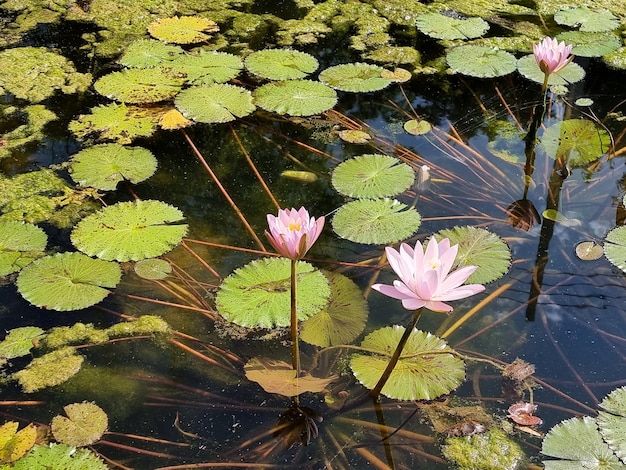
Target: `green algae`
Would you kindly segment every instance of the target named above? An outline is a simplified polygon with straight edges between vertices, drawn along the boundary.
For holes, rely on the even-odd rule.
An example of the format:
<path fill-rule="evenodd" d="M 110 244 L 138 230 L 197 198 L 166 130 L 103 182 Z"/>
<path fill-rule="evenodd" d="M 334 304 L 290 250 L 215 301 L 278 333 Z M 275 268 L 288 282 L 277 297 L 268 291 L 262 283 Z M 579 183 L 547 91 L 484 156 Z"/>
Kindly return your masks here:
<path fill-rule="evenodd" d="M 44 128 L 46 124 L 57 119 L 57 115 L 42 105 L 31 105 L 20 109 L 14 107 L 10 107 L 4 110 L 4 116 L 13 119 L 17 119 L 21 124 L 12 130 L 4 134 L 0 143 L 0 159 L 11 155 L 13 150 L 19 149 L 31 143 L 40 141 L 45 137 Z"/>
<path fill-rule="evenodd" d="M 72 345 L 89 344 L 97 344 L 107 342 L 110 337 L 105 330 L 95 328 L 94 324 L 85 324 L 78 322 L 70 326 L 55 327 L 49 330 L 44 338 L 40 342 L 41 348 L 56 349 Z"/>
<path fill-rule="evenodd" d="M 451 437 L 446 439 L 446 444 L 442 447 L 442 451 L 446 458 L 455 463 L 460 470 L 514 470 L 520 468 L 524 457 L 524 453 L 519 445 L 514 442 L 501 430 L 494 429 L 485 433 L 477 434 L 467 437 Z"/>
<path fill-rule="evenodd" d="M 32 393 L 39 390 L 57 385 L 66 381 L 78 372 L 82 365 L 84 358 L 76 352 L 75 348 L 71 347 L 67 347 L 53 351 L 35 359 L 23 369 L 13 374 L 12 378 L 17 380 L 25 393 Z"/>

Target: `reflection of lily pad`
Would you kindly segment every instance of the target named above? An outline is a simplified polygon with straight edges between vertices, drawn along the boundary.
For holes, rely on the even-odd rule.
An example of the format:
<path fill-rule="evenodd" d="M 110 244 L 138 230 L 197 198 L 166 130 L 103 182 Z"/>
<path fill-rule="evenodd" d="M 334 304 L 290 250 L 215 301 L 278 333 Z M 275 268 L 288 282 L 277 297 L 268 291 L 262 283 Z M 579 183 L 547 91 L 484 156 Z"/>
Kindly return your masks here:
<path fill-rule="evenodd" d="M 480 78 L 489 78 L 506 75 L 513 72 L 516 69 L 517 63 L 516 57 L 505 51 L 483 46 L 475 45 L 465 45 L 451 48 L 446 56 L 447 62 L 453 72 Z"/>
<path fill-rule="evenodd" d="M 610 262 L 623 271 L 626 272 L 626 226 L 620 226 L 612 229 L 606 236 L 604 246 L 604 254 Z"/>
<path fill-rule="evenodd" d="M 44 332 L 44 330 L 38 327 L 30 326 L 9 330 L 5 338 L 0 343 L 0 358 L 10 359 L 23 356 L 29 354 L 34 345 L 37 338 L 41 337 Z"/>
<path fill-rule="evenodd" d="M 84 403 L 75 403 L 65 406 L 64 410 L 67 416 L 58 415 L 53 418 L 51 424 L 51 431 L 56 441 L 77 447 L 82 447 L 93 444 L 100 439 L 106 430 L 108 425 L 108 419 L 106 414 L 100 407 L 93 403 L 82 402 Z"/>
<path fill-rule="evenodd" d="M 541 138 L 541 145 L 550 158 L 562 160 L 572 167 L 583 166 L 596 160 L 609 150 L 611 139 L 608 133 L 591 121 L 582 119 L 569 119 L 557 123 L 547 128 Z"/>
<path fill-rule="evenodd" d="M 570 62 L 568 65 L 558 72 L 550 74 L 548 82 L 549 85 L 567 85 L 571 83 L 575 83 L 583 79 L 585 75 L 584 69 L 574 62 Z M 518 61 L 518 71 L 525 77 L 530 80 L 543 84 L 544 78 L 544 74 L 540 69 L 533 54 L 522 57 Z"/>
<path fill-rule="evenodd" d="M 70 171 L 73 180 L 83 186 L 89 186 L 104 190 L 114 190 L 119 182 L 125 180 L 135 184 L 147 179 L 155 173 L 157 166 L 157 160 L 149 150 L 139 147 L 127 147 L 117 144 L 103 144 L 85 148 L 73 156 Z"/>
<path fill-rule="evenodd" d="M 76 352 L 75 348 L 71 347 L 66 347 L 61 349 L 56 350 L 34 359 L 23 369 L 15 373 L 12 377 L 18 381 L 25 393 L 32 393 L 36 391 L 63 383 L 80 371 L 84 358 Z"/>
<path fill-rule="evenodd" d="M 94 87 L 98 93 L 111 99 L 127 103 L 152 103 L 171 99 L 179 92 L 184 82 L 183 75 L 166 68 L 157 67 L 144 69 L 133 68 L 107 74 L 96 81 Z"/>
<path fill-rule="evenodd" d="M 228 122 L 252 113 L 255 109 L 250 92 L 242 87 L 226 84 L 215 84 L 213 85 L 192 87 L 184 90 L 176 96 L 175 103 L 184 116 L 198 122 L 209 123 L 219 123 Z"/>
<path fill-rule="evenodd" d="M 134 269 L 137 275 L 145 279 L 156 280 L 166 278 L 172 271 L 172 267 L 170 263 L 163 259 L 151 258 L 139 261 L 135 264 Z"/>
<path fill-rule="evenodd" d="M 574 27 L 579 27 L 579 31 L 596 32 L 610 31 L 619 27 L 620 20 L 607 10 L 592 10 L 585 6 L 577 8 L 573 8 L 559 11 L 554 16 L 554 20 L 559 24 Z"/>
<path fill-rule="evenodd" d="M 600 411 L 597 421 L 600 432 L 604 440 L 623 463 L 626 464 L 626 387 L 621 387 L 611 392 L 600 404 L 600 407 L 607 411 Z"/>
<path fill-rule="evenodd" d="M 308 80 L 288 80 L 268 83 L 255 89 L 253 94 L 255 104 L 268 111 L 295 116 L 310 116 L 315 114 L 319 114 L 332 108 L 337 103 L 337 94 L 333 89 L 321 83 Z"/>
<path fill-rule="evenodd" d="M 122 261 L 137 260 L 159 256 L 169 251 L 180 242 L 187 232 L 187 225 L 180 223 L 183 218 L 182 211 L 161 201 L 139 200 L 132 202 L 123 202 L 106 207 L 82 220 L 72 231 L 71 240 L 78 249 L 91 256 L 96 256 L 101 259 Z"/>
<path fill-rule="evenodd" d="M 332 224 L 334 231 L 341 237 L 358 243 L 373 244 L 387 244 L 407 239 L 419 228 L 421 221 L 420 214 L 399 201 L 385 198 L 386 199 L 362 199 L 350 202 L 340 207 L 333 217 Z"/>
<path fill-rule="evenodd" d="M 347 160 L 338 165 L 332 173 L 332 183 L 335 189 L 342 194 L 356 198 L 373 198 L 394 196 L 403 192 L 413 184 L 415 175 L 410 166 L 393 157 L 380 154 L 369 154 L 355 157 Z"/>
<path fill-rule="evenodd" d="M 458 18 L 447 16 L 437 12 L 433 12 L 418 16 L 416 23 L 417 28 L 423 33 L 435 38 L 451 40 L 456 39 L 468 39 L 480 37 L 489 29 L 489 24 L 481 18 L 476 17 L 470 18 L 466 18 L 462 17 Z"/>
<path fill-rule="evenodd" d="M 217 294 L 216 301 L 217 309 L 221 315 L 229 321 L 242 326 L 268 328 L 290 325 L 290 260 L 283 258 L 265 258 L 256 260 L 237 270 L 224 280 Z M 324 275 L 307 263 L 299 261 L 297 265 L 297 315 L 299 320 L 304 320 L 317 313 L 326 306 L 330 293 L 328 281 Z"/>
<path fill-rule="evenodd" d="M 318 68 L 318 61 L 311 55 L 300 51 L 284 49 L 267 49 L 251 53 L 245 58 L 245 67 L 252 73 L 260 77 L 275 80 L 284 80 L 301 79 L 313 72 Z"/>
<path fill-rule="evenodd" d="M 320 73 L 319 80 L 323 83 L 331 87 L 342 91 L 353 92 L 370 92 L 380 90 L 387 87 L 392 81 L 382 77 L 383 68 L 375 65 L 362 63 L 351 63 L 349 64 L 343 64 L 327 68 Z"/>
<path fill-rule="evenodd" d="M 127 67 L 132 67 L 145 68 L 152 67 L 166 63 L 168 64 L 176 58 L 184 54 L 184 50 L 179 46 L 168 44 L 152 39 L 141 39 L 131 43 L 126 49 L 118 62 Z"/>
<path fill-rule="evenodd" d="M 11 273 L 18 271 L 34 260 L 42 256 L 47 243 L 47 236 L 42 229 L 32 224 L 27 224 L 16 221 L 0 221 L 0 276 L 4 276 Z"/>
<path fill-rule="evenodd" d="M 148 32 L 155 38 L 168 43 L 185 44 L 192 44 L 206 41 L 211 38 L 211 34 L 220 30 L 215 22 L 206 18 L 183 16 L 163 19 L 153 22 L 148 25 Z"/>
<path fill-rule="evenodd" d="M 367 304 L 359 287 L 347 277 L 337 273 L 325 272 L 330 282 L 330 297 L 327 307 L 308 319 L 303 323 L 300 336 L 303 341 L 317 346 L 324 347 L 351 343 L 363 330 L 367 321 L 368 311 Z"/>
<path fill-rule="evenodd" d="M 48 309 L 61 311 L 76 310 L 88 307 L 103 300 L 118 283 L 121 277 L 121 270 L 119 264 L 90 258 L 80 253 L 61 253 L 42 258 L 30 264 L 21 271 L 17 280 L 18 290 L 23 297 L 34 305 Z"/>
<path fill-rule="evenodd" d="M 425 352 L 449 350 L 447 342 L 427 332 L 414 329 L 405 346 L 402 354 L 381 393 L 390 398 L 402 400 L 431 400 L 448 393 L 459 387 L 466 375 L 463 361 L 449 354 L 438 353 L 429 355 Z M 350 366 L 356 378 L 368 389 L 373 389 L 383 373 L 395 348 L 404 332 L 404 328 L 396 325 L 382 328 L 371 333 L 362 342 L 361 347 L 375 351 L 379 351 L 380 355 L 357 354 L 352 357 Z"/>
<path fill-rule="evenodd" d="M 224 83 L 236 77 L 244 66 L 240 58 L 234 55 L 222 52 L 202 50 L 196 53 L 190 53 L 179 57 L 167 65 L 174 71 L 183 74 L 187 83 L 195 85 L 210 85 L 214 83 Z"/>
<path fill-rule="evenodd" d="M 565 41 L 565 44 L 573 44 L 572 54 L 576 56 L 585 57 L 600 57 L 610 53 L 619 48 L 622 44 L 619 36 L 612 32 L 595 32 L 567 31 L 556 36 L 557 41 Z"/>

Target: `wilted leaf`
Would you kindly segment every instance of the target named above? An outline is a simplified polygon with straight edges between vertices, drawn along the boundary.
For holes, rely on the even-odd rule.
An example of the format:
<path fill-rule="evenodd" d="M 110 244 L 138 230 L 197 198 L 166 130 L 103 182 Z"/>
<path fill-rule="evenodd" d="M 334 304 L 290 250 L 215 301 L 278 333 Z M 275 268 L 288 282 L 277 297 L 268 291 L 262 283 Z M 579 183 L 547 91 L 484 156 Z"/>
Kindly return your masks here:
<path fill-rule="evenodd" d="M 58 415 L 53 418 L 51 424 L 51 430 L 55 439 L 59 442 L 77 447 L 82 447 L 93 444 L 101 438 L 108 426 L 108 419 L 106 414 L 100 407 L 93 403 L 84 402 L 71 404 L 63 407 L 67 417 Z"/>
<path fill-rule="evenodd" d="M 14 462 L 23 456 L 34 446 L 37 436 L 37 428 L 31 423 L 17 432 L 19 423 L 10 421 L 0 426 L 0 464 L 6 464 Z"/>

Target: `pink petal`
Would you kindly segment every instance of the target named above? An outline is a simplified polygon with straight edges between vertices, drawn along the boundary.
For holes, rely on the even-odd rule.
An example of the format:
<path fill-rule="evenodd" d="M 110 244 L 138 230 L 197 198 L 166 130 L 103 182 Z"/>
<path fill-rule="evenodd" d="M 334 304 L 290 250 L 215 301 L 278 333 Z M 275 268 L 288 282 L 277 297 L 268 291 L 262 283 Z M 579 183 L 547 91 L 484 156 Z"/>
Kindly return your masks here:
<path fill-rule="evenodd" d="M 424 306 L 430 310 L 436 312 L 450 312 L 454 309 L 451 306 L 443 302 L 430 300 L 432 301 L 430 301 L 426 302 Z"/>

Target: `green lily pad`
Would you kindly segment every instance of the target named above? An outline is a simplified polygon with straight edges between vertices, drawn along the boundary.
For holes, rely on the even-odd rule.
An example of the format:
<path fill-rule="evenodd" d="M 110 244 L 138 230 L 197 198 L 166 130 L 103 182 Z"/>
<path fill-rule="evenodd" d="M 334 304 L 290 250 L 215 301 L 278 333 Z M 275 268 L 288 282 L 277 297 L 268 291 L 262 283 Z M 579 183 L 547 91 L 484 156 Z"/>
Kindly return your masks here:
<path fill-rule="evenodd" d="M 351 92 L 371 92 L 380 90 L 386 88 L 392 81 L 387 78 L 383 78 L 381 74 L 386 70 L 379 66 L 363 63 L 351 63 L 349 64 L 343 64 L 327 68 L 319 74 L 319 80 L 323 83 L 331 87 L 342 91 Z"/>
<path fill-rule="evenodd" d="M 584 166 L 597 160 L 608 151 L 611 145 L 610 135 L 602 128 L 591 121 L 582 119 L 569 119 L 557 123 L 547 128 L 540 139 L 541 146 L 550 158 L 559 159 L 566 162 L 571 167 Z"/>
<path fill-rule="evenodd" d="M 470 76 L 482 78 L 491 78 L 506 75 L 515 71 L 517 64 L 516 57 L 505 51 L 483 46 L 473 45 L 462 45 L 450 49 L 446 55 L 446 59 L 448 64 L 454 73 L 459 73 Z"/>
<path fill-rule="evenodd" d="M 177 95 L 175 101 L 176 106 L 184 116 L 197 122 L 210 123 L 220 123 L 232 121 L 238 118 L 251 114 L 255 109 L 250 92 L 242 87 L 226 84 L 215 84 L 208 86 L 199 86 L 188 88 Z"/>
<path fill-rule="evenodd" d="M 263 109 L 280 114 L 288 114 L 294 116 L 309 116 L 321 113 L 333 108 L 337 101 L 337 94 L 333 89 L 321 83 L 308 80 L 288 80 L 268 83 L 257 88 L 253 93 L 255 104 Z"/>
<path fill-rule="evenodd" d="M 309 54 L 295 50 L 281 49 L 266 49 L 251 53 L 245 58 L 245 67 L 252 73 L 260 77 L 273 80 L 286 80 L 301 79 L 314 72 L 318 68 L 319 64 L 316 58 Z"/>
<path fill-rule="evenodd" d="M 134 68 L 110 73 L 97 80 L 94 84 L 95 90 L 102 95 L 121 102 L 135 104 L 153 103 L 172 99 L 181 89 L 184 82 L 184 76 L 168 68 L 155 67 L 142 69 Z"/>
<path fill-rule="evenodd" d="M 107 415 L 100 407 L 93 403 L 84 402 L 69 404 L 63 408 L 67 416 L 58 415 L 53 418 L 51 424 L 51 431 L 56 441 L 77 447 L 82 447 L 90 445 L 94 443 L 100 439 L 108 427 L 108 419 Z"/>
<path fill-rule="evenodd" d="M 574 62 L 570 62 L 568 65 L 558 72 L 550 74 L 548 82 L 549 85 L 560 85 L 562 86 L 577 82 L 581 80 L 585 77 L 585 73 L 584 69 Z M 518 70 L 522 75 L 528 79 L 538 83 L 543 84 L 544 80 L 544 74 L 540 69 L 533 54 L 522 57 L 518 61 Z"/>
<path fill-rule="evenodd" d="M 489 28 L 489 24 L 481 18 L 476 17 L 470 18 L 455 18 L 444 15 L 438 12 L 432 12 L 417 17 L 416 22 L 417 28 L 423 33 L 434 38 L 450 40 L 459 39 L 470 39 L 482 36 Z"/>
<path fill-rule="evenodd" d="M 185 76 L 186 82 L 195 85 L 211 85 L 215 83 L 224 83 L 234 78 L 239 74 L 243 67 L 243 63 L 240 58 L 234 55 L 223 52 L 203 50 L 183 55 L 177 58 L 167 65 L 172 70 Z"/>
<path fill-rule="evenodd" d="M 44 330 L 38 327 L 30 326 L 12 329 L 8 331 L 4 339 L 0 343 L 0 358 L 10 359 L 23 356 L 29 354 L 34 345 L 33 341 L 40 337 L 44 334 Z"/>
<path fill-rule="evenodd" d="M 428 121 L 422 120 L 412 119 L 405 122 L 403 126 L 404 130 L 408 133 L 412 135 L 423 135 L 429 133 L 432 129 L 432 125 Z"/>
<path fill-rule="evenodd" d="M 83 356 L 79 355 L 74 347 L 66 347 L 61 349 L 56 350 L 34 359 L 23 369 L 13 374 L 12 378 L 17 380 L 25 393 L 32 393 L 42 389 L 55 386 L 66 381 L 78 373 L 84 360 Z"/>
<path fill-rule="evenodd" d="M 573 44 L 572 54 L 576 56 L 585 57 L 600 57 L 610 53 L 622 46 L 620 38 L 614 32 L 593 32 L 569 31 L 558 34 L 556 38 L 559 42 L 564 40 L 566 44 Z"/>
<path fill-rule="evenodd" d="M 35 225 L 16 221 L 0 221 L 0 276 L 4 276 L 18 271 L 34 260 L 42 256 L 47 244 L 47 236 L 43 230 Z"/>
<path fill-rule="evenodd" d="M 74 181 L 83 186 L 89 186 L 103 190 L 115 190 L 119 181 L 128 181 L 135 184 L 145 180 L 152 176 L 157 168 L 157 160 L 149 150 L 139 147 L 125 147 L 119 144 L 103 144 L 85 148 L 73 156 L 70 168 L 70 173 Z"/>
<path fill-rule="evenodd" d="M 585 6 L 577 8 L 573 8 L 559 11 L 554 16 L 554 20 L 559 24 L 574 27 L 579 27 L 579 31 L 592 32 L 599 32 L 610 31 L 618 28 L 620 24 L 619 19 L 613 15 L 609 10 L 592 10 Z"/>
<path fill-rule="evenodd" d="M 139 200 L 132 202 L 123 202 L 106 207 L 87 217 L 77 224 L 71 234 L 72 243 L 82 252 L 106 260 L 133 261 L 159 256 L 169 251 L 180 242 L 187 232 L 188 225 L 180 223 L 183 218 L 182 212 L 178 209 L 161 201 L 151 200 Z"/>
<path fill-rule="evenodd" d="M 138 261 L 134 266 L 134 270 L 137 275 L 142 278 L 152 280 L 157 280 L 166 278 L 172 271 L 172 267 L 170 263 L 163 259 L 151 258 Z"/>
<path fill-rule="evenodd" d="M 165 64 L 170 65 L 175 59 L 184 55 L 185 51 L 179 46 L 164 43 L 160 41 L 152 39 L 141 39 L 131 43 L 126 49 L 118 62 L 126 67 L 145 68 L 153 67 Z"/>
<path fill-rule="evenodd" d="M 483 284 L 493 281 L 503 276 L 508 270 L 511 264 L 511 253 L 506 243 L 498 236 L 485 229 L 468 226 L 440 230 L 434 237 L 439 241 L 443 238 L 448 238 L 451 245 L 459 244 L 454 269 L 466 266 L 478 266 L 477 270 L 467 279 L 466 283 L 470 284 L 474 283 Z"/>
<path fill-rule="evenodd" d="M 343 344 L 349 344 L 361 334 L 366 325 L 368 313 L 368 305 L 363 296 L 361 289 L 349 278 L 340 274 L 325 271 L 324 273 L 330 282 L 330 300 L 325 308 L 303 322 L 299 338 L 308 343 L 321 347 L 325 347 Z"/>
<path fill-rule="evenodd" d="M 604 253 L 606 257 L 610 262 L 623 271 L 626 272 L 626 226 L 620 226 L 614 228 L 608 232 L 605 238 L 604 249 Z"/>
<path fill-rule="evenodd" d="M 253 328 L 263 328 L 284 327 L 290 325 L 290 260 L 283 258 L 264 258 L 250 263 L 238 269 L 224 280 L 216 296 L 217 311 L 227 320 L 241 326 Z M 304 320 L 321 311 L 327 304 L 330 294 L 329 283 L 325 276 L 308 263 L 297 261 L 297 316 L 299 320 Z"/>
<path fill-rule="evenodd" d="M 155 38 L 167 43 L 186 44 L 190 44 L 204 42 L 211 38 L 211 34 L 220 30 L 215 22 L 205 18 L 185 16 L 179 17 L 165 18 L 148 24 L 148 32 Z"/>
<path fill-rule="evenodd" d="M 93 305 L 104 299 L 119 282 L 121 277 L 121 270 L 119 264 L 90 258 L 80 253 L 60 253 L 55 255 L 45 257 L 35 261 L 24 268 L 20 273 L 17 280 L 18 290 L 23 297 L 35 306 L 52 310 L 65 311 L 82 309 Z"/>
<path fill-rule="evenodd" d="M 621 70 L 626 70 L 626 46 L 622 46 L 614 51 L 602 57 L 602 60 L 610 67 L 614 69 Z"/>
<path fill-rule="evenodd" d="M 626 387 L 621 387 L 611 392 L 602 402 L 598 405 L 606 411 L 600 411 L 596 420 L 601 434 L 604 440 L 623 463 L 626 464 Z"/>
<path fill-rule="evenodd" d="M 396 158 L 380 154 L 366 154 L 349 159 L 338 165 L 332 173 L 332 184 L 339 193 L 355 198 L 373 198 L 394 196 L 403 192 L 411 186 L 415 179 L 415 175 L 410 166 Z"/>
<path fill-rule="evenodd" d="M 607 444 L 602 438 L 598 430 L 596 420 L 590 417 L 572 418 L 555 425 L 546 435 L 542 444 L 542 453 L 547 456 L 555 458 L 559 460 L 543 460 L 545 470 L 585 469 L 594 470 L 613 470 L 624 469 L 623 465 L 617 458 Z"/>
<path fill-rule="evenodd" d="M 34 446 L 32 450 L 14 464 L 10 469 L 15 470 L 52 469 L 75 470 L 107 470 L 109 467 L 95 454 L 86 448 L 76 449 L 76 447 L 63 444 L 49 443 Z"/>
<path fill-rule="evenodd" d="M 421 216 L 416 210 L 410 209 L 404 204 L 392 199 L 385 198 L 383 199 L 362 199 L 350 202 L 340 207 L 333 217 L 332 224 L 334 231 L 341 237 L 358 243 L 371 244 L 388 244 L 407 239 L 416 232 L 421 223 Z"/>
<path fill-rule="evenodd" d="M 381 392 L 386 397 L 401 400 L 431 400 L 448 393 L 460 386 L 465 377 L 465 369 L 463 361 L 449 354 L 426 354 L 433 351 L 451 350 L 445 341 L 427 332 L 414 329 L 405 346 L 398 362 Z M 404 331 L 403 327 L 396 325 L 382 328 L 371 333 L 361 342 L 361 347 L 374 351 L 378 351 L 380 355 L 355 354 L 350 361 L 350 366 L 354 375 L 361 384 L 368 389 L 373 389 L 382 375 Z"/>

